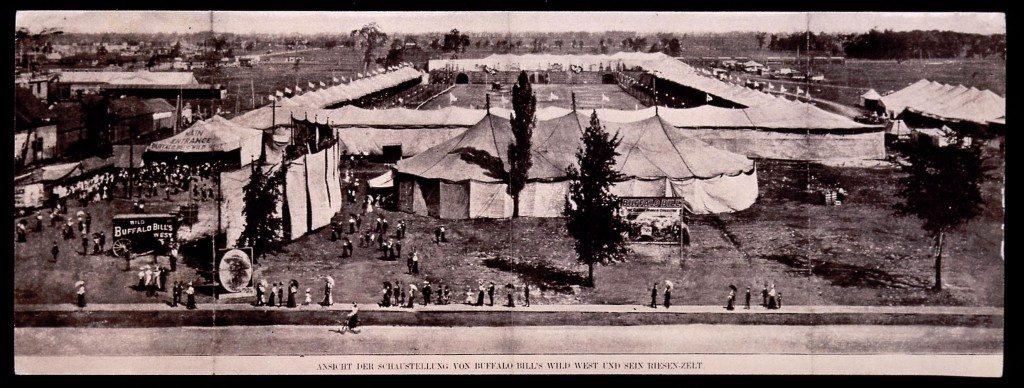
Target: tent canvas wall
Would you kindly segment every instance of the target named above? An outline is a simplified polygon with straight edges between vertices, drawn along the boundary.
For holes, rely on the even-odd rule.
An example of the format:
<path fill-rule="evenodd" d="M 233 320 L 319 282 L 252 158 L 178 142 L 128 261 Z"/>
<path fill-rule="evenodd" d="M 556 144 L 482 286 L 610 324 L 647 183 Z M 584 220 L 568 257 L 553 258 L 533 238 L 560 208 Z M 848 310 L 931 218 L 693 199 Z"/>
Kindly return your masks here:
<path fill-rule="evenodd" d="M 613 187 L 613 192 L 625 196 L 663 197 L 679 195 L 691 203 L 695 213 L 709 213 L 733 211 L 748 208 L 757 197 L 756 172 L 752 161 L 741 155 L 713 148 L 666 123 L 661 117 L 655 116 L 642 121 L 627 123 L 609 123 L 606 127 L 611 132 L 619 132 L 621 139 L 616 169 L 627 178 Z M 511 216 L 513 204 L 501 175 L 507 168 L 506 151 L 512 137 L 509 120 L 490 114 L 460 135 L 396 165 L 400 210 L 444 218 L 502 218 Z M 529 173 L 529 180 L 520 196 L 520 216 L 556 217 L 561 215 L 567 191 L 565 168 L 575 163 L 575 153 L 581 143 L 580 115 L 571 113 L 561 117 L 538 122 L 534 131 L 533 166 Z"/>

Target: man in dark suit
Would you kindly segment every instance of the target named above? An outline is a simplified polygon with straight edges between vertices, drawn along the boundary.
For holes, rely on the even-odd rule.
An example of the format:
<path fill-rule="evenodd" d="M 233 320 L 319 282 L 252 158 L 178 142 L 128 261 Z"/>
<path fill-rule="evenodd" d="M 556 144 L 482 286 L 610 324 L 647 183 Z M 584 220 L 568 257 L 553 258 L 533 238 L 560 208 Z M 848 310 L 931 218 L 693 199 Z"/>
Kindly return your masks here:
<path fill-rule="evenodd" d="M 651 289 L 651 298 L 650 307 L 653 308 L 657 308 L 657 302 L 658 294 L 657 283 L 654 283 L 654 284 Z"/>

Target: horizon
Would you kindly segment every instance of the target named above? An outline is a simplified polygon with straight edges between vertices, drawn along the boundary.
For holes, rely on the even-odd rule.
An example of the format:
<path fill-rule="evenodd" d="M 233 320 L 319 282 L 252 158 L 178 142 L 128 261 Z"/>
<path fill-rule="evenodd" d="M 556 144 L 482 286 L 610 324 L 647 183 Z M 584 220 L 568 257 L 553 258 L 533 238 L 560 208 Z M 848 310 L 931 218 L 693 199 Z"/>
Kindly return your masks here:
<path fill-rule="evenodd" d="M 610 33 L 615 32 L 645 34 L 672 33 L 701 34 L 717 34 L 763 32 L 781 34 L 809 31 L 816 33 L 866 33 L 872 29 L 897 31 L 932 30 L 990 35 L 1006 33 L 1005 13 L 915 13 L 849 12 L 525 12 L 498 11 L 474 12 L 410 12 L 256 11 L 19 11 L 15 18 L 15 28 L 28 28 L 31 32 L 53 27 L 72 34 L 123 33 L 156 34 L 185 34 L 212 31 L 217 33 L 279 35 L 322 35 L 347 34 L 367 23 L 376 22 L 381 30 L 389 34 L 427 34 L 444 33 L 453 29 L 472 34 L 521 33 Z M 419 19 L 409 24 L 409 17 Z M 495 18 L 505 19 L 495 23 Z"/>

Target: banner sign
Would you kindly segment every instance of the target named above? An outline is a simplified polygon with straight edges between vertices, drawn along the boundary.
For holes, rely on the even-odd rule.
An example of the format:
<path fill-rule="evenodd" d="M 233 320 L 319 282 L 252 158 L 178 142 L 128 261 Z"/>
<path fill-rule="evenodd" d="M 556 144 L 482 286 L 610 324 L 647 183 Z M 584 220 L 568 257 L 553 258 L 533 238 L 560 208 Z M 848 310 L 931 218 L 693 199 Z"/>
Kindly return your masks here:
<path fill-rule="evenodd" d="M 626 197 L 621 199 L 621 211 L 628 225 L 628 235 L 627 242 L 669 244 L 679 244 L 681 240 L 684 204 L 682 198 L 648 197 Z"/>
<path fill-rule="evenodd" d="M 43 206 L 43 203 L 45 199 L 44 186 L 42 183 L 37 183 L 33 184 L 25 185 L 15 187 L 14 197 L 15 208 L 34 208 Z"/>

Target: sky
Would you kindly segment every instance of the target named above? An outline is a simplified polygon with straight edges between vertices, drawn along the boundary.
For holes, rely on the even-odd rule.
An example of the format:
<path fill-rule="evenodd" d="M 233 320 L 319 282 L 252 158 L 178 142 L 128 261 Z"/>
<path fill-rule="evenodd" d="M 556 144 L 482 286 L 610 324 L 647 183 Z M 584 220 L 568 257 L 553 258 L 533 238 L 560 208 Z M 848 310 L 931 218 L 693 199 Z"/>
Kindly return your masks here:
<path fill-rule="evenodd" d="M 153 33 L 185 33 L 210 30 L 211 18 L 214 31 L 224 33 L 312 34 L 323 33 L 347 33 L 369 22 L 377 22 L 384 32 L 412 34 L 447 31 L 453 28 L 466 32 L 495 33 L 515 32 L 616 31 L 691 33 L 706 33 L 744 31 L 763 31 L 771 33 L 784 33 L 802 31 L 809 25 L 812 32 L 865 32 L 872 28 L 902 31 L 916 30 L 944 30 L 983 34 L 1006 33 L 1006 19 L 1003 13 L 857 13 L 707 12 L 350 12 L 330 12 L 178 11 L 19 11 L 16 16 L 16 28 L 26 27 L 33 31 L 53 27 L 71 33 L 124 32 Z"/>

